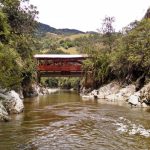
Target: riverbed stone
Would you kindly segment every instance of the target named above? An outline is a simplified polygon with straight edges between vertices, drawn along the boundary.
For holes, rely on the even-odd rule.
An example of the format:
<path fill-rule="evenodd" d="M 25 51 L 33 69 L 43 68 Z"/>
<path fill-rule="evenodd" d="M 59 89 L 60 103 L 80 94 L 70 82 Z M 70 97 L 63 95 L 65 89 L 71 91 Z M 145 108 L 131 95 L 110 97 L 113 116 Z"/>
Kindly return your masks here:
<path fill-rule="evenodd" d="M 56 92 L 60 90 L 61 89 L 57 89 L 59 88 L 53 89 L 47 88 L 48 94 L 51 94 Z M 72 90 L 72 89 L 71 88 L 71 90 Z"/>
<path fill-rule="evenodd" d="M 140 94 L 138 93 L 136 93 L 132 95 L 129 97 L 128 103 L 132 105 L 130 106 L 137 106 L 141 104 L 140 101 Z"/>
<path fill-rule="evenodd" d="M 150 82 L 146 84 L 140 91 L 141 103 L 145 103 L 146 105 L 150 105 Z"/>
<path fill-rule="evenodd" d="M 94 100 L 94 98 L 95 100 L 94 95 L 89 94 L 87 95 L 82 95 L 82 99 L 85 100 Z"/>
<path fill-rule="evenodd" d="M 119 92 L 125 97 L 128 97 L 132 95 L 133 93 L 134 95 L 135 89 L 135 85 L 132 84 L 130 85 L 125 86 L 127 87 L 121 88 Z"/>

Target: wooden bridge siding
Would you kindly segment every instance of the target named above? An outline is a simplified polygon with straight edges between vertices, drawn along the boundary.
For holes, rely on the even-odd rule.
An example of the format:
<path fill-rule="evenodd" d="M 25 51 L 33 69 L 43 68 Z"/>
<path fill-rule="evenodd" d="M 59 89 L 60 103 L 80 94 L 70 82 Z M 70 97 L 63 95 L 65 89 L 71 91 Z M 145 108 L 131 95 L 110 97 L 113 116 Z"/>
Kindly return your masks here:
<path fill-rule="evenodd" d="M 47 58 L 39 58 L 41 59 L 37 59 L 37 71 L 39 72 L 43 71 L 47 72 L 45 71 L 49 72 L 47 71 L 54 72 L 58 72 L 56 71 L 62 72 L 62 71 L 70 73 L 68 72 L 81 72 L 82 70 L 82 61 L 86 58 L 49 58 L 51 59 Z"/>
<path fill-rule="evenodd" d="M 80 65 L 70 65 L 58 66 L 52 65 L 54 66 L 50 65 L 38 65 L 37 70 L 40 71 L 81 71 L 82 70 L 82 66 Z"/>
<path fill-rule="evenodd" d="M 76 64 L 80 64 L 81 65 L 84 59 L 37 59 L 37 64 L 40 65 L 56 65 L 54 64 L 59 65 L 65 65 L 70 63 L 74 63 L 74 66 Z"/>
<path fill-rule="evenodd" d="M 87 59 L 87 57 L 80 57 L 70 58 L 66 58 L 46 57 L 39 57 L 41 58 L 35 57 L 37 62 L 37 76 L 38 82 L 40 82 L 40 78 L 43 77 L 82 77 L 84 73 L 82 70 L 82 64 L 85 59 Z"/>

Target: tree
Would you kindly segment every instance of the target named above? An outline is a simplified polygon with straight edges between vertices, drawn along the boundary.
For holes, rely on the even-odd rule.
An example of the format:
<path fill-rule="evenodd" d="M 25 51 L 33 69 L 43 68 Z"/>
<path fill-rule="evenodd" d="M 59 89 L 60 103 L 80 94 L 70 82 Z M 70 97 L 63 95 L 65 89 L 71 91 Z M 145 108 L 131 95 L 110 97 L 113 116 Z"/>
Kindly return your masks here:
<path fill-rule="evenodd" d="M 7 18 L 5 14 L 2 12 L 0 12 L 0 42 L 4 43 L 3 42 L 5 43 L 8 42 L 8 37 L 10 34 L 10 27 L 7 22 Z"/>
<path fill-rule="evenodd" d="M 146 13 L 144 17 L 146 20 L 146 18 L 150 18 L 150 8 L 149 8 Z"/>
<path fill-rule="evenodd" d="M 34 46 L 34 35 L 36 28 L 37 23 L 35 19 L 38 13 L 38 12 L 34 6 L 29 4 L 29 0 L 1 0 L 0 3 L 0 63 L 2 66 L 0 69 L 0 86 L 7 87 L 14 86 L 15 84 L 19 84 L 21 83 L 24 76 L 21 75 L 25 75 L 29 74 L 34 71 L 32 57 Z"/>
<path fill-rule="evenodd" d="M 10 46 L 17 50 L 17 52 L 21 55 L 22 59 L 24 59 L 30 57 L 32 54 L 32 48 L 31 50 L 34 41 L 33 40 L 34 33 L 37 26 L 37 22 L 35 20 L 38 13 L 38 11 L 36 11 L 36 7 L 32 5 L 29 4 L 29 0 L 1 0 L 1 11 L 7 15 L 7 21 L 10 27 L 10 29 L 11 35 L 10 33 L 11 42 L 8 44 L 12 45 Z"/>
<path fill-rule="evenodd" d="M 115 51 L 112 53 L 111 62 L 112 69 L 116 76 L 118 76 L 131 81 L 135 80 L 144 74 L 149 74 L 150 66 L 150 60 L 149 62 L 150 54 L 150 19 L 143 19 L 143 20 L 135 24 L 137 25 L 125 34 L 119 39 L 118 44 Z"/>
<path fill-rule="evenodd" d="M 17 35 L 28 34 L 34 33 L 37 25 L 37 22 L 35 20 L 38 13 L 35 6 L 29 4 L 29 0 L 1 0 L 1 9 L 7 16 L 9 25 L 11 26 L 11 31 L 12 33 Z"/>
<path fill-rule="evenodd" d="M 103 21 L 101 29 L 99 31 L 102 33 L 103 37 L 103 43 L 107 48 L 109 51 L 112 51 L 113 45 L 115 38 L 115 33 L 114 35 L 115 31 L 115 28 L 114 30 L 113 24 L 115 20 L 115 18 L 113 17 L 108 17 L 106 16 Z"/>
<path fill-rule="evenodd" d="M 21 81 L 21 64 L 18 62 L 20 62 L 20 58 L 18 54 L 14 49 L 10 48 L 7 46 L 1 45 L 0 48 L 0 67 L 1 65 L 0 70 L 0 86 L 5 88 L 5 87 L 9 88 L 16 87 Z"/>
<path fill-rule="evenodd" d="M 115 32 L 115 30 L 112 24 L 115 20 L 115 18 L 114 17 L 110 17 L 106 16 L 103 20 L 101 31 L 103 34 L 111 35 L 111 34 Z"/>

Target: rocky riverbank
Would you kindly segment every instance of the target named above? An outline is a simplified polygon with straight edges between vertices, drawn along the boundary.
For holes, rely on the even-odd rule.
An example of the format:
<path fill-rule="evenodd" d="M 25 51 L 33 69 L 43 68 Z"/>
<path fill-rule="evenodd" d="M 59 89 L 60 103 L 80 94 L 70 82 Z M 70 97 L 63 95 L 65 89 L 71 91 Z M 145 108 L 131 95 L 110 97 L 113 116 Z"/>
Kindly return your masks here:
<path fill-rule="evenodd" d="M 0 121 L 7 121 L 11 120 L 10 114 L 18 114 L 22 112 L 23 112 L 24 108 L 23 99 L 24 101 L 24 96 L 22 91 L 21 89 L 18 93 L 13 90 L 9 91 L 8 91 L 5 89 L 0 89 Z M 25 96 L 31 97 L 35 97 L 36 96 L 50 94 L 58 91 L 60 89 L 51 89 L 40 86 L 34 84 L 31 89 Z"/>
<path fill-rule="evenodd" d="M 31 98 L 36 96 L 50 94 L 58 91 L 60 89 L 58 88 L 53 88 L 53 89 L 46 87 L 45 87 L 41 85 L 34 84 L 24 87 L 23 88 L 23 96 L 26 98 L 30 98 L 31 96 Z"/>
<path fill-rule="evenodd" d="M 45 95 L 49 94 L 54 93 L 60 90 L 59 88 L 50 88 L 37 85 L 33 85 L 33 89 L 34 88 L 36 93 L 38 94 L 36 95 Z"/>
<path fill-rule="evenodd" d="M 101 99 L 108 101 L 124 101 L 131 105 L 131 106 L 140 107 L 146 107 L 150 106 L 150 83 L 146 84 L 143 88 L 138 91 L 136 91 L 136 86 L 133 84 L 132 84 L 125 86 L 120 85 L 118 82 L 114 81 L 115 82 L 112 82 L 99 88 L 98 90 L 94 90 L 90 92 L 87 92 L 87 90 L 82 89 L 81 95 L 83 99 L 97 99 L 99 101 L 103 100 Z"/>

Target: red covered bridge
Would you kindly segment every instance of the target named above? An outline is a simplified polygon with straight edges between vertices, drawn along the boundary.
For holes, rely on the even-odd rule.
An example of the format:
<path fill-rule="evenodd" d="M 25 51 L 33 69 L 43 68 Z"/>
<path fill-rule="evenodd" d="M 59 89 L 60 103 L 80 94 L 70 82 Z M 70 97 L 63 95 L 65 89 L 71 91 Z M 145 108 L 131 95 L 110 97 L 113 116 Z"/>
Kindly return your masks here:
<path fill-rule="evenodd" d="M 59 55 L 53 54 L 36 54 L 38 55 L 34 55 L 35 60 L 36 58 L 37 64 L 37 73 L 39 80 L 41 76 L 42 77 L 79 77 L 83 75 L 82 66 L 83 60 L 87 59 L 89 57 L 86 55 L 65 55 L 57 54 Z"/>

